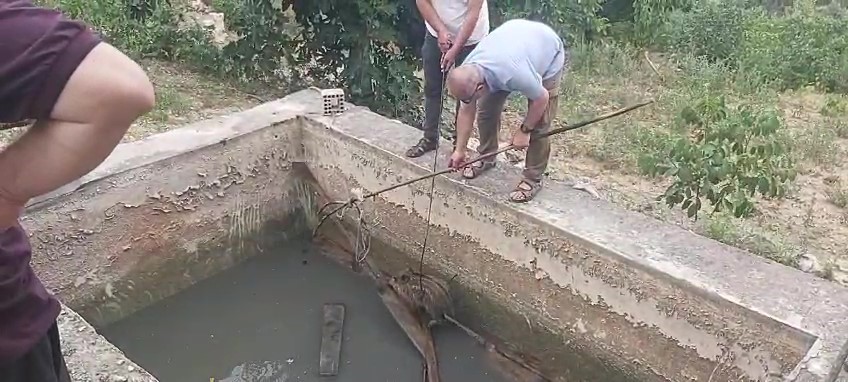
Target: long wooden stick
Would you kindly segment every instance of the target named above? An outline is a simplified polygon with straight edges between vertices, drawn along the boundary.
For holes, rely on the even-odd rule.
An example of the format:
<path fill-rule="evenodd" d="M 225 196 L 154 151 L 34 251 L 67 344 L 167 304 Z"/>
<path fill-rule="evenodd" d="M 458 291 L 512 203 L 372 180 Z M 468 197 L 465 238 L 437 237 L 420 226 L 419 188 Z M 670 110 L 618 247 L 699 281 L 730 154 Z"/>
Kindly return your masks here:
<path fill-rule="evenodd" d="M 653 99 L 612 112 L 584 121 L 554 129 L 540 135 L 535 139 L 547 137 L 568 131 L 573 130 L 608 119 L 621 115 L 653 103 Z M 362 199 L 372 198 L 383 193 L 427 179 L 455 171 L 454 169 L 450 168 L 444 170 L 427 174 L 368 194 L 364 195 Z M 494 157 L 504 152 L 517 148 L 513 145 L 508 145 L 494 152 L 482 155 L 464 164 L 467 165 Z"/>

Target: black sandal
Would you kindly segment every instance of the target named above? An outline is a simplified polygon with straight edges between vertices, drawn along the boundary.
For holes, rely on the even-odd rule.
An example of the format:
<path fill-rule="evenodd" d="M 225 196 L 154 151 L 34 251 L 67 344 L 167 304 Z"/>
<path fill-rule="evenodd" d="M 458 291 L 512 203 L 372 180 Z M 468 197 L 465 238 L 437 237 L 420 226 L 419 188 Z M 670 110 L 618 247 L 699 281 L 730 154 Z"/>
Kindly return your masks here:
<path fill-rule="evenodd" d="M 412 158 L 416 158 L 421 156 L 430 151 L 432 151 L 438 148 L 438 142 L 425 138 L 420 138 L 419 142 L 406 151 L 406 156 Z"/>

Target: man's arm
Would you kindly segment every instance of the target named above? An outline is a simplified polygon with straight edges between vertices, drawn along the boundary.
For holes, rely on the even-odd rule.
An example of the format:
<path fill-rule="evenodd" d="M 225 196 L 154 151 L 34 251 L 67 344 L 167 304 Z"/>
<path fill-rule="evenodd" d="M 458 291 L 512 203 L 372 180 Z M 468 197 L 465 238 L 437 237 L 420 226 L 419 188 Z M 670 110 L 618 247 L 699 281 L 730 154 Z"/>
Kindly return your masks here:
<path fill-rule="evenodd" d="M 534 129 L 543 116 L 547 107 L 550 95 L 547 89 L 543 86 L 543 82 L 540 76 L 531 68 L 525 68 L 520 71 L 507 83 L 507 87 L 511 90 L 520 92 L 527 97 L 529 102 L 528 109 L 523 124 L 528 129 Z"/>
<path fill-rule="evenodd" d="M 473 124 L 476 116 L 477 108 L 477 101 L 474 100 L 467 104 L 461 103 L 458 115 L 456 121 L 456 127 L 457 135 L 456 148 L 465 150 L 466 149 L 473 130 Z"/>
<path fill-rule="evenodd" d="M 435 30 L 437 34 L 446 33 L 447 31 L 446 26 L 439 17 L 432 4 L 430 0 L 416 0 L 417 7 L 422 16 Z"/>
<path fill-rule="evenodd" d="M 484 0 L 469 0 L 468 5 L 468 13 L 466 19 L 458 32 L 454 45 L 460 48 L 464 47 L 464 46 L 476 27 L 483 6 Z M 427 1 L 429 0 L 422 0 Z"/>
<path fill-rule="evenodd" d="M 542 88 L 535 99 L 529 99 L 529 104 L 527 113 L 523 122 L 527 129 L 534 129 L 542 118 L 548 106 L 549 99 L 550 95 L 547 89 Z"/>
<path fill-rule="evenodd" d="M 134 121 L 153 108 L 155 101 L 155 92 L 146 74 L 140 66 L 111 45 L 100 43 L 92 49 L 67 82 L 52 110 L 50 118 L 39 121 L 17 140 L 0 152 L 0 203 L 23 205 L 30 199 L 58 188 L 86 174 L 95 168 L 109 156 Z"/>

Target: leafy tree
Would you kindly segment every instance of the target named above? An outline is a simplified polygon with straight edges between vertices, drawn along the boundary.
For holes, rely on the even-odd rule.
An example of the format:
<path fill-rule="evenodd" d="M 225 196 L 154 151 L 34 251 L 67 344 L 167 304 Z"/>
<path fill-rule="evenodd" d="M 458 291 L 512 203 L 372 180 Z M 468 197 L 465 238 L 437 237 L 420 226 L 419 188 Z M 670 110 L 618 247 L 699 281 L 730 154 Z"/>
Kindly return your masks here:
<path fill-rule="evenodd" d="M 711 204 L 713 212 L 728 211 L 737 217 L 747 216 L 755 210 L 755 197 L 779 198 L 785 195 L 787 183 L 795 179 L 795 165 L 781 137 L 782 122 L 773 110 L 759 110 L 745 104 L 733 110 L 727 106 L 723 96 L 707 96 L 696 104 L 682 109 L 677 122 L 688 134 L 669 141 L 663 150 L 642 156 L 639 162 L 641 170 L 648 175 L 672 177 L 672 183 L 658 199 L 663 200 L 671 207 L 679 205 L 684 209 L 689 217 L 696 218 L 705 203 Z"/>

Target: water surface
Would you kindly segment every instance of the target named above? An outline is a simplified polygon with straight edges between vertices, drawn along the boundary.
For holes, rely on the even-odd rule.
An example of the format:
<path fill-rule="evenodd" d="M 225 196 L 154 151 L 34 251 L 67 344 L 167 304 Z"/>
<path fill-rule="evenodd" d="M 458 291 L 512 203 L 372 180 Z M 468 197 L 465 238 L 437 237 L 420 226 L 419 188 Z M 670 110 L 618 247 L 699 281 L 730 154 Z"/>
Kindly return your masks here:
<path fill-rule="evenodd" d="M 220 381 L 281 382 L 306 381 L 372 382 L 422 381 L 422 361 L 414 347 L 383 305 L 371 281 L 339 266 L 308 247 L 292 245 L 288 248 L 275 250 L 249 260 L 101 330 L 104 335 L 136 362 L 164 382 Z M 507 382 L 485 363 L 482 348 L 454 326 L 434 329 L 444 382 Z M 322 331 L 323 307 L 324 303 L 343 303 L 346 307 L 341 363 L 338 377 L 320 377 L 317 372 Z M 237 375 L 253 375 L 241 380 Z"/>

